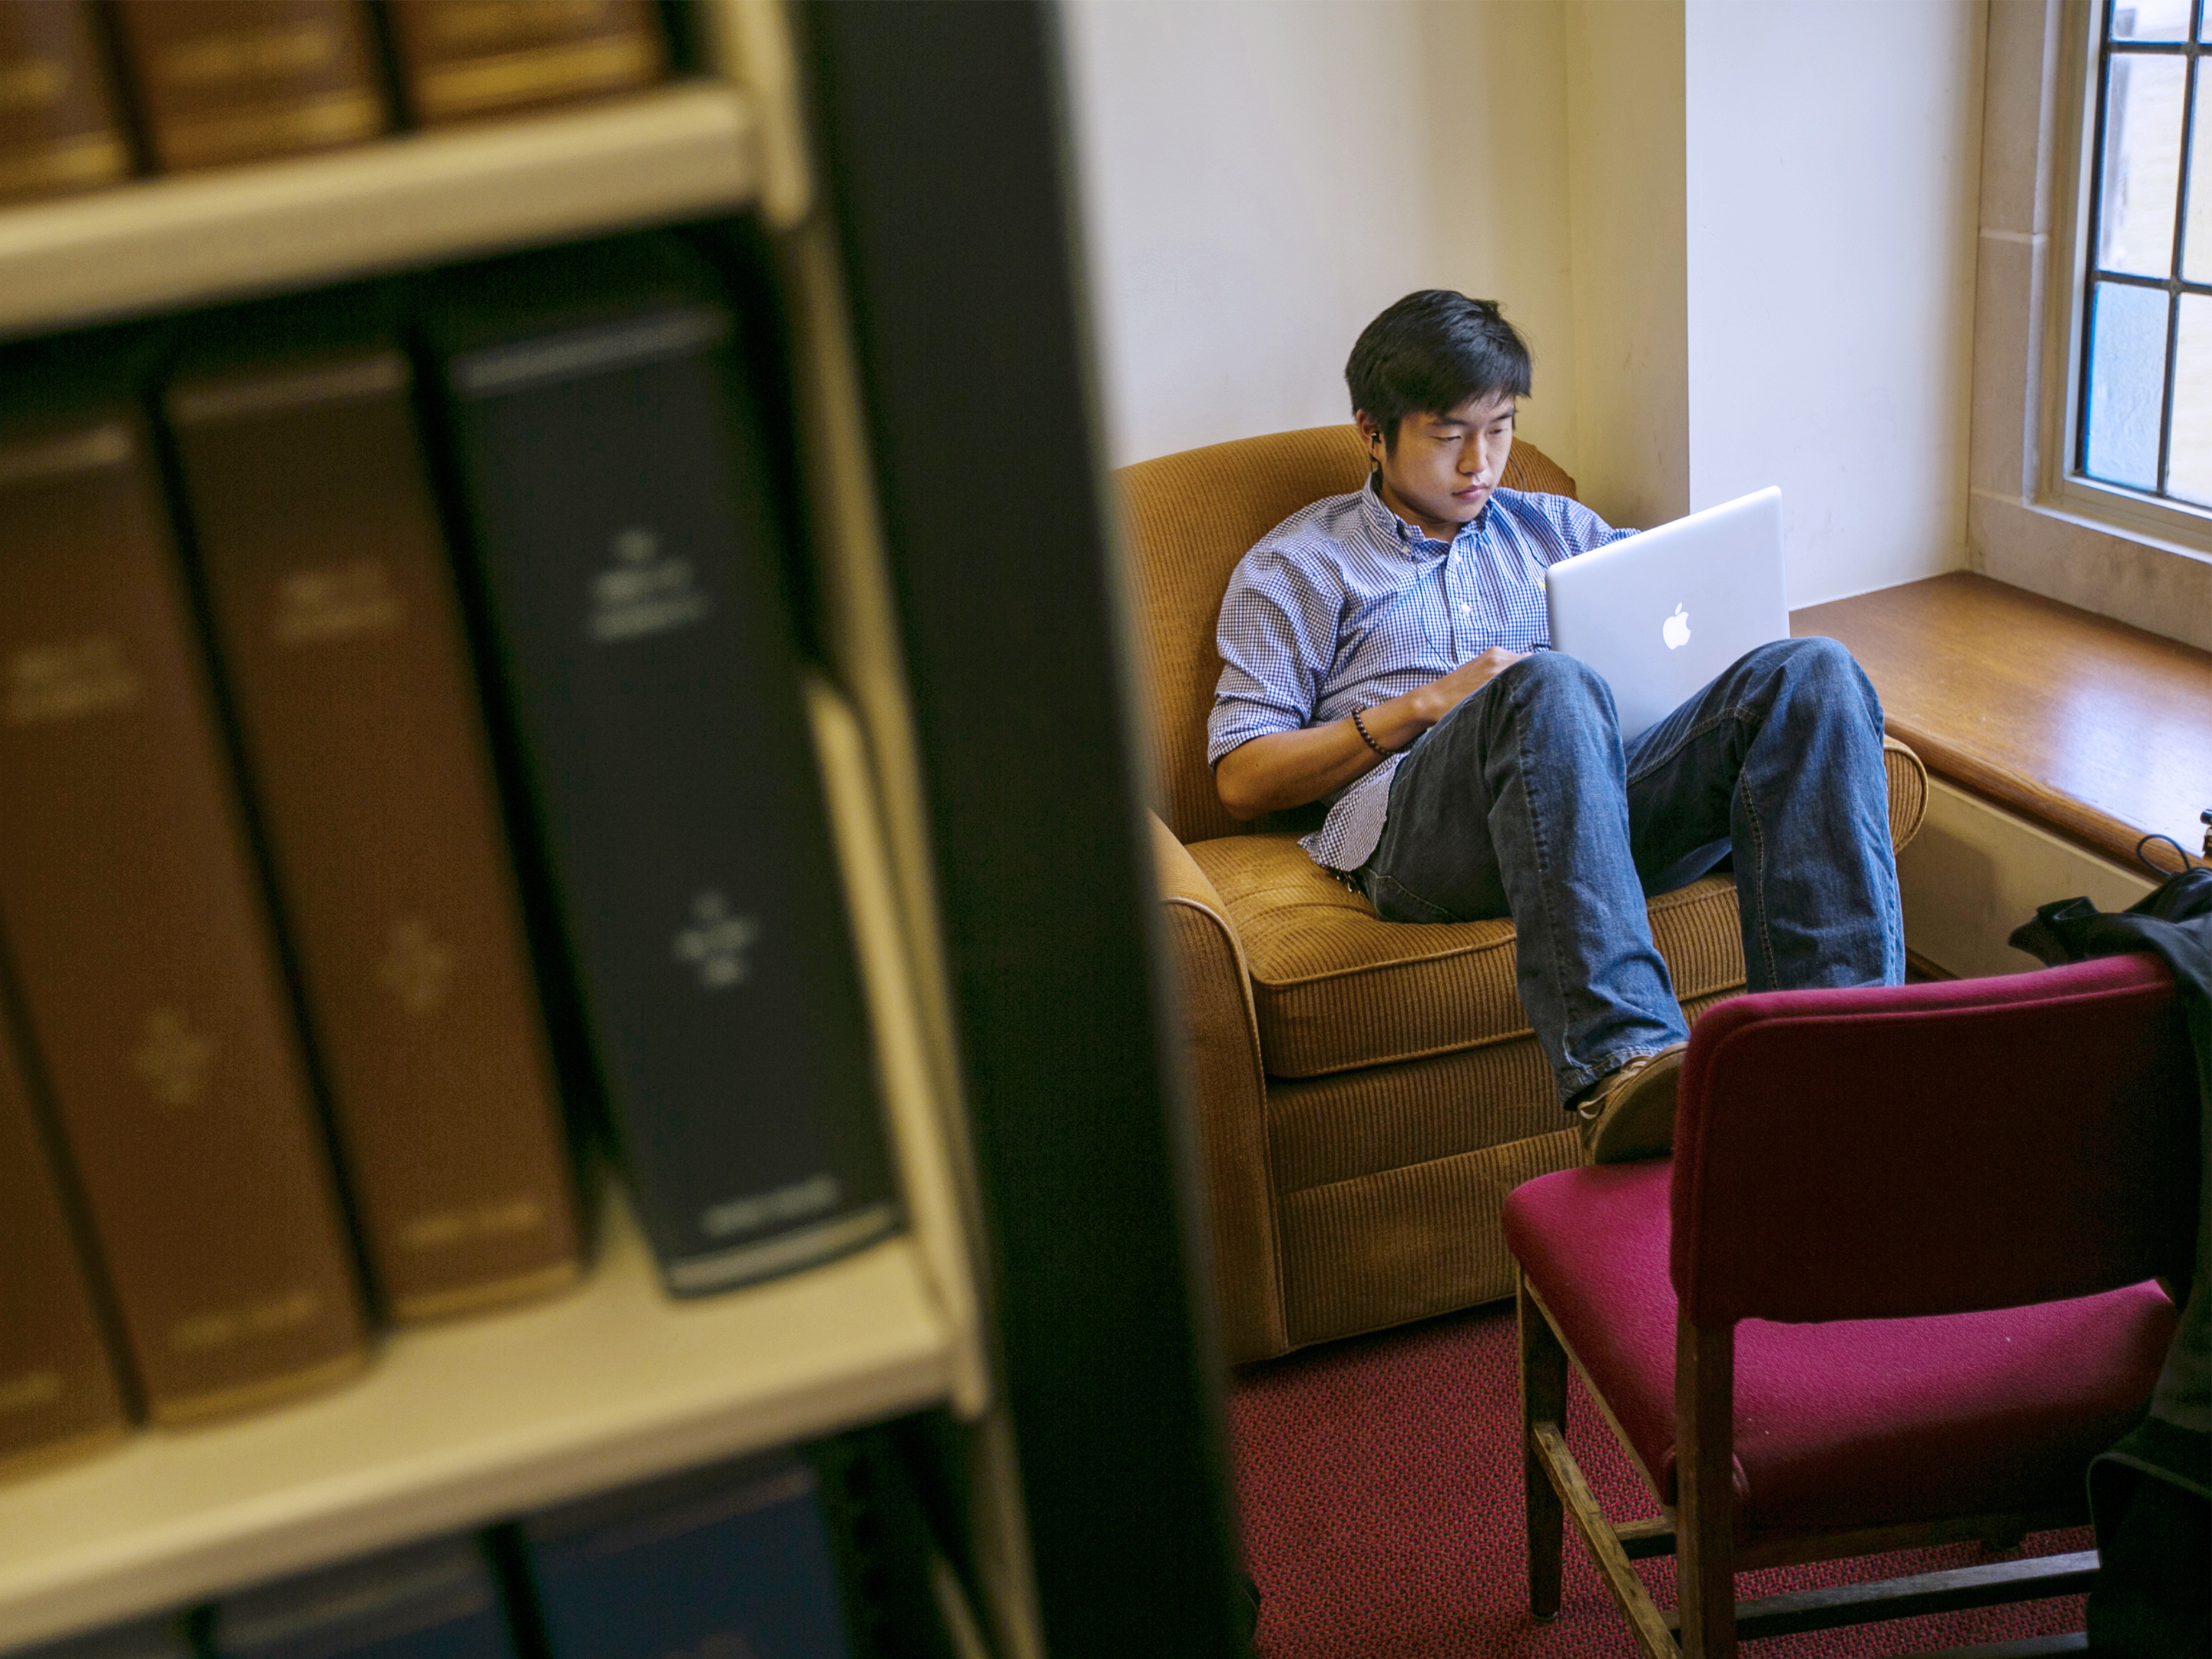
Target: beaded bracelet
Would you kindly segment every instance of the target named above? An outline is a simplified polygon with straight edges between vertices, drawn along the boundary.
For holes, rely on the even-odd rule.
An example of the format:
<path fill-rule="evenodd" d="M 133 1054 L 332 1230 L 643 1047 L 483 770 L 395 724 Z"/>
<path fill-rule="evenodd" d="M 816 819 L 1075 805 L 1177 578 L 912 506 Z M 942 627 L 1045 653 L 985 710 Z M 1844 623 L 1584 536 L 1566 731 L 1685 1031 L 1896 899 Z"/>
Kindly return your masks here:
<path fill-rule="evenodd" d="M 1379 757 L 1389 758 L 1393 752 L 1385 750 L 1375 740 L 1365 726 L 1360 711 L 1355 710 L 1351 717 L 1358 733 L 1370 748 Z"/>

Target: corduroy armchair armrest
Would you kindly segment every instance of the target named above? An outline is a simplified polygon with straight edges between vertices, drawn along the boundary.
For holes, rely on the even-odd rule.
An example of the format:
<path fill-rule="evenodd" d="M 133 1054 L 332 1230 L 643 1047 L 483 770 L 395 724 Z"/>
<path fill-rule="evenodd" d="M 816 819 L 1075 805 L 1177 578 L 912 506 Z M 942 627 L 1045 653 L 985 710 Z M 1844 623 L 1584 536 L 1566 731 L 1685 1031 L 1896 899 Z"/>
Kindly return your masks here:
<path fill-rule="evenodd" d="M 1224 1345 L 1231 1363 L 1272 1357 L 1288 1350 L 1271 1176 L 1263 1071 L 1243 945 L 1212 883 L 1160 818 L 1150 817 L 1158 888 L 1163 902 L 1163 925 L 1175 966 L 1184 1050 L 1188 1057 L 1196 1127 L 1203 1152 Z"/>

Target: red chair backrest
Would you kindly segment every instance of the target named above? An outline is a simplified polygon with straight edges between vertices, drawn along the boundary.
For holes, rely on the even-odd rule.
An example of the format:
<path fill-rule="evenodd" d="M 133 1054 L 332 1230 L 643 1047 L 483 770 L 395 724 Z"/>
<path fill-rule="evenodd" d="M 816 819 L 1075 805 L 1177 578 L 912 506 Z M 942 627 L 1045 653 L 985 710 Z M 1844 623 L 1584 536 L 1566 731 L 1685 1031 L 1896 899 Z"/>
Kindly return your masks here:
<path fill-rule="evenodd" d="M 2196 1067 L 2179 998 L 2164 963 L 2148 955 L 2110 957 L 2008 978 L 1748 995 L 1711 1009 L 1695 1025 L 1680 1081 L 1672 1185 L 1671 1274 L 1684 1314 L 1706 1328 L 1747 1317 L 1793 1322 L 1933 1315 L 2062 1300 L 2188 1268 L 2201 1169 Z"/>

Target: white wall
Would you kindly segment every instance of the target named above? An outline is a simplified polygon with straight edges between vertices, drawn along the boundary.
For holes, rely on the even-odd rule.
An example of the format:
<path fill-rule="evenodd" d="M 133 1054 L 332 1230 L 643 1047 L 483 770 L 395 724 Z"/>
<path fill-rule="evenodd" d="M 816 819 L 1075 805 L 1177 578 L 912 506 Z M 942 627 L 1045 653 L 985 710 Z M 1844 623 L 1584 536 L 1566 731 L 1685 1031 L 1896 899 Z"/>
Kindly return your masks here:
<path fill-rule="evenodd" d="M 1252 434 L 1349 420 L 1341 369 L 1360 328 L 1403 293 L 1442 285 L 1503 301 L 1538 355 L 1537 396 L 1527 407 L 1522 430 L 1540 447 L 1571 446 L 1572 353 L 1567 318 L 1563 92 L 1556 71 L 1528 75 L 1528 61 L 1557 58 L 1558 8 L 1510 1 L 1433 5 L 1409 0 L 1067 0 L 1061 11 L 1111 465 Z"/>
<path fill-rule="evenodd" d="M 1360 326 L 1413 288 L 1443 285 L 1502 301 L 1536 350 L 1536 394 L 1522 409 L 1522 433 L 1576 475 L 1585 499 L 1616 523 L 1650 524 L 1772 482 L 1783 485 L 1792 604 L 1813 604 L 1965 566 L 1968 414 L 1984 0 L 1063 0 L 1077 157 L 1113 465 L 1216 441 L 1347 418 L 1340 368 Z"/>
<path fill-rule="evenodd" d="M 1523 0 L 1454 0 L 1417 6 L 1428 79 L 1437 243 L 1436 284 L 1498 301 L 1532 347 L 1534 393 L 1522 404 L 1518 434 L 1573 473 L 1578 451 L 1578 365 L 1569 214 L 1568 114 L 1564 62 L 1565 7 Z"/>
<path fill-rule="evenodd" d="M 1977 0 L 1686 0 L 1689 495 L 1692 507 L 1708 506 L 1771 483 L 1783 486 L 1792 605 L 1812 605 L 1964 567 L 1984 7 Z"/>
<path fill-rule="evenodd" d="M 1408 8 L 1280 0 L 1079 0 L 1064 10 L 1111 462 L 1115 464 L 1232 437 L 1348 419 L 1341 368 L 1358 331 L 1382 306 L 1422 283 L 1436 259 L 1425 105 L 1415 21 Z"/>
<path fill-rule="evenodd" d="M 1683 13 L 1681 0 L 1571 0 L 1565 8 L 1566 44 L 1561 67 L 1566 100 L 1572 304 L 1580 432 L 1575 466 L 1582 498 L 1612 524 L 1645 526 L 1683 515 L 1690 501 L 1686 294 Z"/>

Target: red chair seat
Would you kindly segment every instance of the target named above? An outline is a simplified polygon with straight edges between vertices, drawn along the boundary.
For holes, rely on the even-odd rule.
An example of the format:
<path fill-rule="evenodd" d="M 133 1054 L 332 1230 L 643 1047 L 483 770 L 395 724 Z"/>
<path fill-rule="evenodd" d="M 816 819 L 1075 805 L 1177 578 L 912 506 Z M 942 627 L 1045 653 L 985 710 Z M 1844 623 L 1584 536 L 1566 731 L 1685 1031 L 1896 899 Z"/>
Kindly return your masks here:
<path fill-rule="evenodd" d="M 2087 1463 L 2133 1426 L 2156 1379 L 2177 1321 L 2172 1301 L 2153 1283 L 2082 1298 L 2003 1310 L 1933 1317 L 1793 1325 L 1746 1319 L 1736 1326 L 1735 1439 L 1740 1537 L 2081 1504 Z M 1668 1270 L 1670 1159 L 1560 1172 L 1522 1185 L 1507 1199 L 1504 1220 L 1507 1243 L 1668 1505 L 1676 1502 L 1674 1448 L 1677 1304 Z"/>

